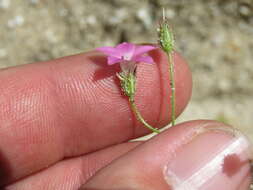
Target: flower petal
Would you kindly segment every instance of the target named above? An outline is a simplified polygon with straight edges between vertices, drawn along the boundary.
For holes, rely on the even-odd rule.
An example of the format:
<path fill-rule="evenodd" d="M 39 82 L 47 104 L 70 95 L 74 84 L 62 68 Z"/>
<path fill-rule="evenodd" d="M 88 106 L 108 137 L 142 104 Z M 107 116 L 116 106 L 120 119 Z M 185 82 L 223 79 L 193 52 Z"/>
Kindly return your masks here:
<path fill-rule="evenodd" d="M 133 56 L 135 51 L 136 45 L 135 45 L 131 43 L 124 42 L 116 46 L 116 48 L 118 52 L 119 55 L 120 53 L 122 58 L 123 56 L 125 60 L 129 61 L 131 60 Z"/>
<path fill-rule="evenodd" d="M 139 56 L 152 50 L 157 48 L 157 47 L 149 45 L 145 45 L 141 46 L 142 45 L 138 46 L 137 46 L 134 53 L 134 56 Z"/>
<path fill-rule="evenodd" d="M 101 52 L 109 56 L 112 56 L 117 58 L 121 58 L 122 55 L 118 53 L 117 49 L 113 47 L 99 47 L 101 48 L 96 48 L 96 50 Z"/>
<path fill-rule="evenodd" d="M 138 62 L 142 62 L 151 64 L 155 62 L 154 61 L 152 57 L 148 56 L 139 56 L 135 58 L 134 61 Z"/>
<path fill-rule="evenodd" d="M 108 56 L 107 61 L 108 65 L 112 65 L 117 63 L 122 62 L 122 59 L 117 58 L 112 56 Z"/>

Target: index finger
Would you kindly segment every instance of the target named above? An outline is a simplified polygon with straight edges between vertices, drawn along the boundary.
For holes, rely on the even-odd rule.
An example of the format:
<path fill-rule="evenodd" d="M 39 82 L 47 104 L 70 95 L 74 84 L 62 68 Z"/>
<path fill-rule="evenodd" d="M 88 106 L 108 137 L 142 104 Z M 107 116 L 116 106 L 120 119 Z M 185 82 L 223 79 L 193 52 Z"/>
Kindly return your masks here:
<path fill-rule="evenodd" d="M 1 184 L 13 181 L 49 166 L 64 158 L 84 154 L 143 135 L 149 132 L 137 122 L 131 111 L 127 100 L 122 94 L 119 87 L 119 83 L 114 73 L 118 70 L 117 66 L 107 66 L 105 56 L 95 51 L 83 54 L 71 56 L 51 61 L 11 68 L 0 72 L 0 119 L 1 123 L 0 130 L 0 147 L 3 166 L 0 170 L 6 169 Z M 167 57 L 159 50 L 155 50 L 150 53 L 157 64 L 139 64 L 137 71 L 137 86 L 136 103 L 144 118 L 152 125 L 160 128 L 169 122 L 168 105 L 170 93 L 168 89 L 169 83 Z M 178 54 L 174 54 L 175 61 L 176 105 L 177 115 L 181 113 L 190 98 L 192 85 L 190 71 L 184 60 Z"/>

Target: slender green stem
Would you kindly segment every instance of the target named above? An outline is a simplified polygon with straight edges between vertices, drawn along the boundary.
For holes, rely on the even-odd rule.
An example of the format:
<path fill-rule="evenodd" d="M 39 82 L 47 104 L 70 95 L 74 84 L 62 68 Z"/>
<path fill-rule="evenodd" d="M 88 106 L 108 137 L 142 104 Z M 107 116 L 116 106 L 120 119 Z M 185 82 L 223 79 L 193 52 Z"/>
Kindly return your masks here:
<path fill-rule="evenodd" d="M 136 116 L 136 117 L 142 124 L 153 132 L 158 133 L 159 133 L 161 132 L 157 129 L 148 124 L 142 116 L 140 112 L 138 110 L 133 97 L 129 97 L 129 100 L 132 110 Z"/>
<path fill-rule="evenodd" d="M 173 127 L 175 124 L 176 115 L 175 114 L 176 110 L 175 109 L 175 101 L 176 103 L 175 96 L 175 87 L 174 70 L 174 62 L 173 60 L 172 53 L 168 53 L 167 51 L 167 57 L 168 55 L 170 65 L 169 67 L 170 79 L 171 95 L 170 99 L 171 101 L 171 123 Z"/>

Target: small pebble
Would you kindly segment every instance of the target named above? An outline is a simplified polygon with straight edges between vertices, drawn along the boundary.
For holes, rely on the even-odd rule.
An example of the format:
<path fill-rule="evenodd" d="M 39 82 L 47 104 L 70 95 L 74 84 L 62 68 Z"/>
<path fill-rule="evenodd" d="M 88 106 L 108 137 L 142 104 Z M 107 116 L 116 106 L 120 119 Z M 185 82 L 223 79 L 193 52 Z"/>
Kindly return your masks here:
<path fill-rule="evenodd" d="M 45 32 L 46 38 L 47 38 L 49 42 L 53 43 L 57 43 L 58 40 L 56 36 L 54 31 L 50 30 L 46 30 Z"/>
<path fill-rule="evenodd" d="M 151 15 L 147 8 L 142 8 L 140 9 L 139 9 L 137 13 L 137 17 L 142 21 L 146 28 L 147 26 L 147 28 L 152 24 L 152 20 L 150 15 Z"/>
<path fill-rule="evenodd" d="M 172 9 L 166 9 L 165 12 L 167 18 L 172 19 L 176 16 L 176 14 L 174 10 Z"/>
<path fill-rule="evenodd" d="M 38 4 L 40 0 L 30 0 L 28 1 L 32 4 Z"/>
<path fill-rule="evenodd" d="M 252 11 L 250 7 L 246 4 L 243 4 L 239 6 L 239 13 L 243 16 L 247 17 L 251 15 L 252 13 Z"/>
<path fill-rule="evenodd" d="M 111 16 L 108 21 L 110 24 L 118 24 L 122 22 L 123 20 L 127 18 L 128 14 L 127 10 L 122 8 L 120 9 L 119 9 L 115 11 L 115 15 Z"/>
<path fill-rule="evenodd" d="M 87 17 L 86 20 L 87 24 L 93 25 L 97 23 L 97 18 L 93 15 L 91 15 Z"/>
<path fill-rule="evenodd" d="M 25 21 L 23 16 L 22 15 L 18 15 L 12 19 L 8 20 L 8 23 L 7 24 L 9 28 L 14 28 L 14 27 L 23 25 L 24 21 Z"/>

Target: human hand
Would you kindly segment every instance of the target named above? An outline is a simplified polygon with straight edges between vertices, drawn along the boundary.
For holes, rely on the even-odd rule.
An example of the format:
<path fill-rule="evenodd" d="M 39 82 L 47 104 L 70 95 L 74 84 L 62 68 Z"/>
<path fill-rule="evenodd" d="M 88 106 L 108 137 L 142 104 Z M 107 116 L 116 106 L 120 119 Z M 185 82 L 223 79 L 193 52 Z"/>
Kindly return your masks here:
<path fill-rule="evenodd" d="M 0 71 L 1 90 L 0 97 L 0 184 L 7 190 L 74 190 L 78 189 L 95 190 L 143 190 L 165 190 L 169 189 L 182 190 L 238 190 L 246 190 L 249 186 L 251 177 L 250 172 L 250 162 L 249 143 L 243 136 L 226 125 L 213 121 L 192 121 L 178 125 L 165 131 L 146 142 L 127 142 L 130 140 L 148 133 L 149 131 L 138 123 L 132 114 L 127 101 L 121 93 L 115 74 L 117 66 L 108 67 L 104 56 L 96 52 L 87 53 L 46 62 L 26 65 Z M 154 50 L 151 54 L 157 64 L 138 64 L 136 102 L 143 116 L 154 126 L 160 128 L 169 122 L 169 118 L 167 105 L 169 99 L 166 57 L 160 50 Z M 181 113 L 189 100 L 191 93 L 191 75 L 187 65 L 179 55 L 175 55 L 175 63 L 177 115 Z"/>

